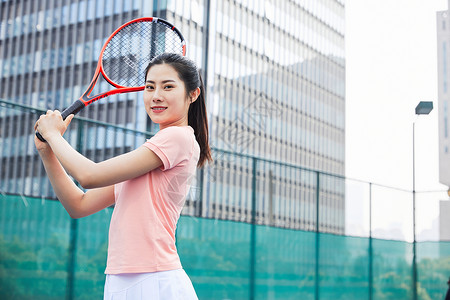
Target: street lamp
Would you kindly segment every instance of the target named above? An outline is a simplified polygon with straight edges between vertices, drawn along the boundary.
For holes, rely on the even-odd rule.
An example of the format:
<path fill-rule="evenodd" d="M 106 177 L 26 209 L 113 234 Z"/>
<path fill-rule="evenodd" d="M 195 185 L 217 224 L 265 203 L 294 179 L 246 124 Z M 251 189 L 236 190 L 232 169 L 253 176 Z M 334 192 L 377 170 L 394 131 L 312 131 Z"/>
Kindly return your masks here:
<path fill-rule="evenodd" d="M 416 253 L 416 226 L 415 195 L 416 194 L 415 187 L 415 120 L 413 123 L 413 300 L 417 300 L 417 274 Z M 428 115 L 432 111 L 433 107 L 433 102 L 429 101 L 422 101 L 415 107 L 415 115 Z"/>

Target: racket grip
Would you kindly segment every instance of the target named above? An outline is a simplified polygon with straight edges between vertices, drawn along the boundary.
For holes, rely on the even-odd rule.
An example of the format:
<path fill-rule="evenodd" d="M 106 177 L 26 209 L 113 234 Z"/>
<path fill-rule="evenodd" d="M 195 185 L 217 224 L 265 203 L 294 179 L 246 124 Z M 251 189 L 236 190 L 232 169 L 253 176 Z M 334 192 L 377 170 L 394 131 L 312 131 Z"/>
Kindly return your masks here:
<path fill-rule="evenodd" d="M 71 114 L 75 114 L 85 107 L 85 105 L 81 100 L 77 100 L 67 108 L 61 113 L 62 119 L 64 120 Z M 46 141 L 39 132 L 36 131 L 35 133 L 38 139 L 42 141 L 42 142 L 46 142 Z"/>
<path fill-rule="evenodd" d="M 70 114 L 76 114 L 86 106 L 81 100 L 76 100 L 76 101 L 64 110 L 63 111 L 61 114 L 61 115 L 64 121 Z"/>
<path fill-rule="evenodd" d="M 43 142 L 47 142 L 46 141 L 38 131 L 35 132 L 35 133 L 38 139 Z"/>

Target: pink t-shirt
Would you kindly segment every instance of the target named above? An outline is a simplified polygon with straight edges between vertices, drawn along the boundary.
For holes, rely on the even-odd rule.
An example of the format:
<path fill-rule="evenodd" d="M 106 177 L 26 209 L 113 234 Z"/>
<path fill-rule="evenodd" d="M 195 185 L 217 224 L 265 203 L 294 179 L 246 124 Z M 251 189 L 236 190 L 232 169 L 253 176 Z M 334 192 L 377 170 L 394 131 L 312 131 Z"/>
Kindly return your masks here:
<path fill-rule="evenodd" d="M 175 244 L 175 230 L 186 196 L 189 191 L 191 181 L 195 175 L 200 149 L 194 135 L 194 130 L 188 126 L 173 126 L 161 130 L 144 144 L 162 160 L 163 166 L 141 176 L 115 185 L 115 206 L 110 224 L 107 266 L 105 272 L 107 274 L 136 273 L 162 271 L 182 268 Z"/>

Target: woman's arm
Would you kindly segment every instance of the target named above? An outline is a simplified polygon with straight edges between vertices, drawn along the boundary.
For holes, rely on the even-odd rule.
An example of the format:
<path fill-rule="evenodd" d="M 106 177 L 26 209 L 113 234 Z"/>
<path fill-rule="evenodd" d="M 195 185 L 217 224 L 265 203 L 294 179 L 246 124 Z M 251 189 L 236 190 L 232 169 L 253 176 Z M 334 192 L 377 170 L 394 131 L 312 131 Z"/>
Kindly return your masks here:
<path fill-rule="evenodd" d="M 90 215 L 114 204 L 114 193 L 113 186 L 90 190 L 85 193 L 79 188 L 75 184 L 71 178 L 67 174 L 61 165 L 49 146 L 39 140 L 35 136 L 35 143 L 47 174 L 56 195 L 66 210 L 72 218 L 79 218 Z"/>
<path fill-rule="evenodd" d="M 35 143 L 55 193 L 71 217 L 80 218 L 94 213 L 114 204 L 114 188 L 113 184 L 142 175 L 163 164 L 161 160 L 150 150 L 144 147 L 118 157 L 99 163 L 95 163 L 83 156 L 72 148 L 62 136 L 73 118 L 72 114 L 63 121 L 61 115 L 58 111 L 48 111 L 46 115 L 41 116 L 35 125 L 35 130 L 38 130 L 47 142 L 43 142 L 35 137 Z M 77 187 L 66 171 L 71 175 L 84 187 L 91 189 L 86 192 Z"/>
<path fill-rule="evenodd" d="M 162 162 L 157 155 L 146 147 L 142 147 L 130 152 L 99 163 L 96 163 L 88 159 L 73 149 L 67 141 L 62 136 L 70 121 L 62 121 L 61 114 L 57 111 L 49 112 L 45 116 L 41 117 L 37 123 L 36 128 L 46 140 L 50 146 L 54 154 L 65 170 L 72 176 L 85 188 L 89 189 L 103 187 L 117 183 L 140 176 L 162 165 Z"/>
<path fill-rule="evenodd" d="M 162 163 L 158 156 L 146 147 L 141 147 L 131 152 L 97 163 L 92 161 L 83 156 L 71 147 L 62 136 L 50 136 L 47 140 L 57 158 L 67 172 L 77 180 L 83 187 L 88 189 L 102 187 L 115 184 L 120 182 L 140 176 L 162 165 Z"/>

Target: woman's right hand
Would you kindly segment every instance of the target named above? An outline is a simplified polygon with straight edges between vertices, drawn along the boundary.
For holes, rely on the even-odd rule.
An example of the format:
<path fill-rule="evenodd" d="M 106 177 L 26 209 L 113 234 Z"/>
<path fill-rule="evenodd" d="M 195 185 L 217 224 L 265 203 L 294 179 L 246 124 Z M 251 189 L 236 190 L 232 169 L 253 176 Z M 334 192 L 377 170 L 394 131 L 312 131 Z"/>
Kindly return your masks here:
<path fill-rule="evenodd" d="M 34 139 L 35 146 L 38 152 L 42 153 L 47 151 L 51 151 L 51 149 L 50 145 L 46 142 L 41 141 L 35 134 Z M 36 131 L 38 123 L 40 119 L 39 119 L 35 122 L 34 129 Z"/>
<path fill-rule="evenodd" d="M 38 152 L 44 152 L 51 151 L 51 148 L 47 142 L 42 142 L 35 134 L 34 140 L 35 146 Z"/>
<path fill-rule="evenodd" d="M 48 138 L 47 134 L 48 135 L 55 134 L 62 136 L 67 129 L 70 123 L 74 116 L 73 114 L 69 115 L 65 120 L 63 120 L 60 112 L 56 110 L 54 111 L 48 110 L 46 114 L 42 114 L 36 122 L 34 126 L 34 131 L 39 131 L 44 138 Z M 51 150 L 49 143 L 40 141 L 35 135 L 35 145 L 38 151 L 42 151 Z"/>

